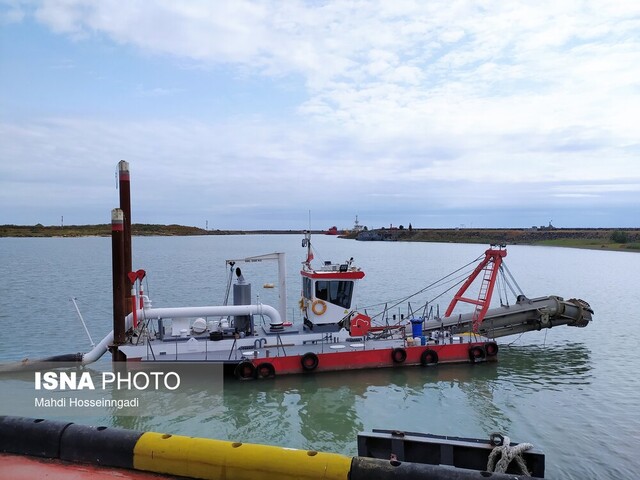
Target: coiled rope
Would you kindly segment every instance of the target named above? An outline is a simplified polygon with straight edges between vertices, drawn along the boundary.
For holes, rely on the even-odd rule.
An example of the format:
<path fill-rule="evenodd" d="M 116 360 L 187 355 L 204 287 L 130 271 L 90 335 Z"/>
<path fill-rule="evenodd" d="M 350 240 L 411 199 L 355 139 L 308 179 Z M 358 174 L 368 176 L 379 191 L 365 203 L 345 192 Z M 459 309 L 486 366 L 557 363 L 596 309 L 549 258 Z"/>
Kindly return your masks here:
<path fill-rule="evenodd" d="M 534 447 L 529 443 L 521 443 L 512 447 L 510 445 L 510 439 L 508 436 L 504 436 L 501 445 L 495 446 L 488 458 L 487 469 L 488 472 L 505 473 L 512 460 L 515 460 L 523 475 L 530 476 L 524 460 L 522 456 L 522 453 Z M 496 458 L 501 455 L 500 459 L 496 462 Z"/>

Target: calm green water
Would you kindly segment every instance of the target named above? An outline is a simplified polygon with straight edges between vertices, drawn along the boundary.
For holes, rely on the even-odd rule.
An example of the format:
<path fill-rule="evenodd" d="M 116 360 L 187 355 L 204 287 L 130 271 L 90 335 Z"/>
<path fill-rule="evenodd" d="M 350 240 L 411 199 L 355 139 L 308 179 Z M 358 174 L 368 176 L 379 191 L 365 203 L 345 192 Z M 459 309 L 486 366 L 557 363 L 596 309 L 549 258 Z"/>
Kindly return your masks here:
<path fill-rule="evenodd" d="M 546 453 L 548 478 L 637 478 L 640 465 L 636 452 L 640 446 L 640 392 L 637 328 L 640 317 L 640 258 L 639 254 L 538 247 L 510 246 L 507 264 L 525 293 L 531 297 L 553 294 L 586 299 L 595 310 L 594 323 L 583 329 L 564 327 L 500 339 L 500 362 L 493 364 L 371 370 L 362 372 L 283 377 L 261 382 L 226 382 L 223 391 L 210 389 L 205 381 L 184 400 L 160 395 L 143 417 L 119 417 L 108 411 L 93 418 L 69 418 L 75 421 L 181 434 L 356 454 L 356 433 L 376 428 L 397 429 L 449 435 L 484 437 L 497 430 L 517 441 L 529 441 Z M 75 296 L 96 342 L 111 328 L 110 240 L 101 238 L 72 239 L 0 239 L 0 328 L 0 360 L 10 360 L 89 350 L 88 342 L 69 299 Z M 217 304 L 222 301 L 226 279 L 224 259 L 281 251 L 287 252 L 289 310 L 295 312 L 300 289 L 298 270 L 304 253 L 298 236 L 134 238 L 134 268 L 146 268 L 154 307 Z M 317 260 L 344 260 L 352 256 L 367 274 L 355 293 L 360 306 L 391 300 L 415 291 L 482 254 L 485 245 L 367 243 L 322 236 L 314 238 Z M 277 292 L 260 288 L 265 282 L 276 282 L 276 266 L 268 263 L 243 268 L 261 302 L 275 305 Z M 14 377 L 0 379 L 0 388 L 17 392 L 33 388 L 32 382 Z M 109 367 L 106 359 L 95 368 Z"/>

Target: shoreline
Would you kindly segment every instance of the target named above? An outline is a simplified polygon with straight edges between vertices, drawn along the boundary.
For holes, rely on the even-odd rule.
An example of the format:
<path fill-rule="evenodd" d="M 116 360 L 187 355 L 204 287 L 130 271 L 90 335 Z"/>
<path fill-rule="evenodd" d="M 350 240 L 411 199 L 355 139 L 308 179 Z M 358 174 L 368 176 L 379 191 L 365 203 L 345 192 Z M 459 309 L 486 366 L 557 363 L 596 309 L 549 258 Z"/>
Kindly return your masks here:
<path fill-rule="evenodd" d="M 39 225 L 0 225 L 0 237 L 27 238 L 49 238 L 58 237 L 62 238 L 73 237 L 111 237 L 111 224 L 81 225 L 55 226 L 45 226 Z M 301 230 L 207 230 L 196 227 L 173 224 L 169 225 L 153 224 L 131 224 L 132 236 L 193 236 L 218 235 L 278 234 L 298 234 Z M 324 233 L 319 231 L 314 233 Z"/>
<path fill-rule="evenodd" d="M 384 229 L 363 231 L 346 235 L 345 238 L 352 238 L 361 241 L 398 241 L 421 242 L 499 244 L 516 245 L 551 246 L 599 250 L 626 251 L 640 252 L 640 228 L 546 228 L 464 229 Z"/>
<path fill-rule="evenodd" d="M 415 242 L 493 244 L 551 246 L 600 250 L 640 252 L 640 228 L 547 228 L 511 228 L 497 229 L 493 228 L 437 229 L 420 228 L 404 229 L 399 228 L 368 230 L 357 232 L 342 231 L 339 238 L 354 239 L 360 241 L 392 241 Z M 111 233 L 111 224 L 55 226 L 44 226 L 39 224 L 30 226 L 16 225 L 0 225 L 0 237 L 21 238 L 63 238 L 86 237 L 109 237 Z M 132 236 L 183 236 L 299 234 L 304 230 L 208 230 L 184 225 L 132 224 Z M 323 235 L 325 231 L 311 231 L 316 235 Z"/>

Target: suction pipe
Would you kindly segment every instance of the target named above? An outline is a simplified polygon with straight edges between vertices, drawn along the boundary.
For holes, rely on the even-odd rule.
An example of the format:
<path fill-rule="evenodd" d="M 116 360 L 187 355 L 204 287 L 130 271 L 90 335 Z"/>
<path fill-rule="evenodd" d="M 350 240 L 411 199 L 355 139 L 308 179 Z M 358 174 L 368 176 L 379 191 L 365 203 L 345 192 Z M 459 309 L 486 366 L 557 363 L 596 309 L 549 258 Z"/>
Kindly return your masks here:
<path fill-rule="evenodd" d="M 275 308 L 268 305 L 260 304 L 256 305 L 237 305 L 190 307 L 160 308 L 138 309 L 137 314 L 139 319 L 182 318 L 192 318 L 197 317 L 220 316 L 253 315 L 265 315 L 270 318 L 271 323 L 282 323 L 280 313 Z M 114 337 L 113 331 L 106 336 L 90 351 L 82 355 L 82 365 L 93 363 L 104 355 L 113 341 Z M 133 314 L 126 315 L 125 324 L 125 329 L 131 328 L 133 320 Z"/>

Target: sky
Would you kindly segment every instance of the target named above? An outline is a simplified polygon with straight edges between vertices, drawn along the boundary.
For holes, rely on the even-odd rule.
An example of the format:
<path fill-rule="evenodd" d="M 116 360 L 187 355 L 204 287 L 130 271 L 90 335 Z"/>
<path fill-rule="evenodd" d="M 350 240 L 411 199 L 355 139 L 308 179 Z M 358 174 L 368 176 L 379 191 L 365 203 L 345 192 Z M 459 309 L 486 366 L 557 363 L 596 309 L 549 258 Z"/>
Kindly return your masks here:
<path fill-rule="evenodd" d="M 504 2 L 500 1 L 306 1 L 0 0 L 0 224 L 41 225 L 110 223 L 112 209 L 118 207 L 115 172 L 120 159 L 131 163 L 132 222 L 189 225 L 212 229 L 315 229 L 352 227 L 356 214 L 361 224 L 373 228 L 412 224 L 413 228 L 518 228 L 552 224 L 557 227 L 640 227 L 640 4 L 637 0 Z"/>

